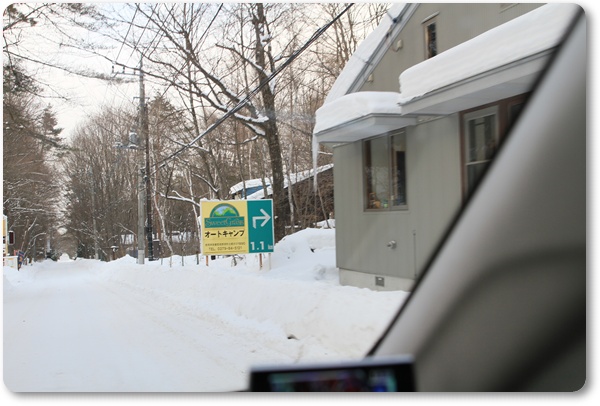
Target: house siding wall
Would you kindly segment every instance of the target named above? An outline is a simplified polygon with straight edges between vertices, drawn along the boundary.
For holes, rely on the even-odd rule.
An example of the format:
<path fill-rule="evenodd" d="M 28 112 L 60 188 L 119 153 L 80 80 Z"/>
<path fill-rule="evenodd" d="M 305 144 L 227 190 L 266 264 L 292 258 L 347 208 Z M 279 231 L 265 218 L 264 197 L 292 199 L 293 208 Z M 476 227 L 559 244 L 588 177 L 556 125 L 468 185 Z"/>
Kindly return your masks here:
<path fill-rule="evenodd" d="M 466 3 L 462 4 L 450 3 L 433 4 L 429 3 L 423 3 L 418 6 L 400 34 L 387 42 L 390 47 L 372 73 L 372 81 L 366 81 L 359 91 L 399 91 L 399 85 L 398 78 L 403 71 L 425 60 L 425 37 L 422 24 L 425 19 L 434 15 L 436 20 L 438 54 L 457 45 L 543 5 L 543 3 L 532 3 L 508 5 L 496 3 Z M 397 52 L 393 49 L 398 40 L 402 40 L 402 47 Z"/>
<path fill-rule="evenodd" d="M 412 201 L 409 194 L 411 216 L 413 220 L 412 227 L 416 234 L 416 245 L 417 268 L 420 272 L 425 265 L 461 204 L 462 199 L 461 176 L 461 153 L 460 132 L 458 115 L 453 115 L 424 123 L 410 129 L 408 133 L 410 138 L 409 151 L 413 151 L 409 168 L 413 173 L 409 186 L 412 190 Z M 408 156 L 412 155 L 407 151 Z"/>
<path fill-rule="evenodd" d="M 335 202 L 345 202 L 336 206 L 337 265 L 342 270 L 380 276 L 386 276 L 412 280 L 426 262 L 448 223 L 460 205 L 461 194 L 460 181 L 460 150 L 458 116 L 450 116 L 407 128 L 407 176 L 408 210 L 364 211 L 364 189 L 362 143 L 358 142 L 334 148 L 335 172 L 334 180 Z M 387 246 L 390 241 L 396 241 L 396 248 L 392 249 Z"/>

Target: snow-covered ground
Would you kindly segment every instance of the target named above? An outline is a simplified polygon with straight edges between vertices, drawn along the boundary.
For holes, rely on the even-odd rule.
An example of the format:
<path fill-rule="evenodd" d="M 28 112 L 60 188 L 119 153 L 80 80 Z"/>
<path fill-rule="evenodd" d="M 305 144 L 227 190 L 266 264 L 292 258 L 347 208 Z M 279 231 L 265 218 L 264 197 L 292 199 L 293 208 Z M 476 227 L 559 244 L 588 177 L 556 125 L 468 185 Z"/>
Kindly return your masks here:
<path fill-rule="evenodd" d="M 407 296 L 407 292 L 380 292 L 339 285 L 335 261 L 335 229 L 309 229 L 289 236 L 278 243 L 269 263 L 265 256 L 261 270 L 256 254 L 238 258 L 235 265 L 231 257 L 197 264 L 195 257 L 177 257 L 138 265 L 134 258 L 128 257 L 107 263 L 82 259 L 73 261 L 64 256 L 58 262 L 46 261 L 23 267 L 20 271 L 4 266 L 4 383 L 10 391 L 73 392 L 81 391 L 94 392 L 176 392 L 183 391 L 206 392 L 240 390 L 247 387 L 249 368 L 254 365 L 359 358 L 369 350 Z"/>

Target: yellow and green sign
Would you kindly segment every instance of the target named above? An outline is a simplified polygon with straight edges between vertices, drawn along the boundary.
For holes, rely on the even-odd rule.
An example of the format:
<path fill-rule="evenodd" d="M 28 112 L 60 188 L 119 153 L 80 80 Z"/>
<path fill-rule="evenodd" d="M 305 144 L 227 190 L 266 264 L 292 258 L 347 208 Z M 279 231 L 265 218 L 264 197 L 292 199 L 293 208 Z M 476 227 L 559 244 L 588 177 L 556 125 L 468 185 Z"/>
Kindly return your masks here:
<path fill-rule="evenodd" d="M 262 200 L 238 201 L 201 201 L 202 251 L 203 255 L 219 255 L 273 252 L 274 244 L 273 219 L 273 207 L 272 200 Z"/>

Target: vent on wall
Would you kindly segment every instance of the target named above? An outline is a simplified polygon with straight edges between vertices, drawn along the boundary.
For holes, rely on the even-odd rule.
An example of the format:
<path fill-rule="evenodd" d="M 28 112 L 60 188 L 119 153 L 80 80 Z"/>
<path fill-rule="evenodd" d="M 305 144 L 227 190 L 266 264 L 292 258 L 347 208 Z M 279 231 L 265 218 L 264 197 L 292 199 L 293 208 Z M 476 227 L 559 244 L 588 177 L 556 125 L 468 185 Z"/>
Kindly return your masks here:
<path fill-rule="evenodd" d="M 385 281 L 384 277 L 380 277 L 376 276 L 375 279 L 375 285 L 377 286 L 384 287 L 385 285 Z"/>

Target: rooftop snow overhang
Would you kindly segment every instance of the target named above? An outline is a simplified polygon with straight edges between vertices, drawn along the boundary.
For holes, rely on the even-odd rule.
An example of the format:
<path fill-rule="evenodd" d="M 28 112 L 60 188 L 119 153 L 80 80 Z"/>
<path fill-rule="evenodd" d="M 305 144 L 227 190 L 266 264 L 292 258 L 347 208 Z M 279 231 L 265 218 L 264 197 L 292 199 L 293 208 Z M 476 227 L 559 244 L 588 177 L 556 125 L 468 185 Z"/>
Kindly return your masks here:
<path fill-rule="evenodd" d="M 400 94 L 392 92 L 358 92 L 345 95 L 325 104 L 317 110 L 314 135 L 319 143 L 345 143 L 354 142 L 397 129 L 416 124 L 416 118 L 403 116 L 402 108 L 398 105 Z"/>
<path fill-rule="evenodd" d="M 463 80 L 414 98 L 408 101 L 401 101 L 404 114 L 419 115 L 448 115 L 522 94 L 530 92 L 536 80 L 548 62 L 551 50 L 523 61 L 519 61 Z"/>
<path fill-rule="evenodd" d="M 486 32 L 464 43 L 404 71 L 399 77 L 401 94 L 400 103 L 404 114 L 421 115 L 447 115 L 531 91 L 536 79 L 545 67 L 554 49 L 560 42 L 577 11 L 577 4 L 548 4 Z"/>

